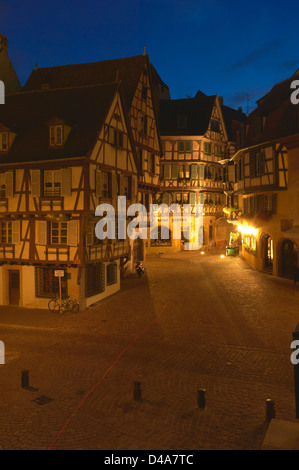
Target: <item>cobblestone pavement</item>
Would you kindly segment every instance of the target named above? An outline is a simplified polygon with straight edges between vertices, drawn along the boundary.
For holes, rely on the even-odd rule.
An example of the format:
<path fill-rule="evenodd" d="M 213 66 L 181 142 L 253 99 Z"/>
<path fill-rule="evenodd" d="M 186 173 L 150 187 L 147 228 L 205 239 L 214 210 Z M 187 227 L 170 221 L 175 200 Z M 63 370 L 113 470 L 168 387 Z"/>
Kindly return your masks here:
<path fill-rule="evenodd" d="M 299 287 L 295 288 L 292 282 L 257 272 L 240 258 L 221 257 L 216 249 L 211 255 L 192 252 L 148 256 L 146 275 L 139 279 L 135 275 L 125 279 L 119 293 L 76 315 L 59 316 L 43 310 L 37 311 L 6 307 L 0 307 L 0 338 L 6 345 L 6 364 L 0 366 L 0 449 L 49 449 L 82 449 L 133 450 L 259 449 L 265 433 L 265 400 L 270 397 L 276 404 L 276 417 L 295 421 L 293 370 L 290 360 L 292 332 L 299 321 Z M 206 389 L 206 408 L 201 412 L 197 407 L 197 391 L 200 387 Z M 31 390 L 21 389 L 21 370 L 29 370 Z M 141 381 L 142 401 L 137 403 L 133 398 L 133 381 Z M 33 400 L 43 396 L 52 400 L 43 405 Z"/>

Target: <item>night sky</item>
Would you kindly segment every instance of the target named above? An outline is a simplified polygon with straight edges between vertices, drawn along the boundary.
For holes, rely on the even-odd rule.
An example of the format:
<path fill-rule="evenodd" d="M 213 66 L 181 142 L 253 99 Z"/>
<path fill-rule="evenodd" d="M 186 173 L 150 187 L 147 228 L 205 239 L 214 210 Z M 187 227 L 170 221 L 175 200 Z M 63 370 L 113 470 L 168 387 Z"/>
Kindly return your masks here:
<path fill-rule="evenodd" d="M 243 111 L 247 109 L 246 95 L 249 95 L 249 111 L 253 110 L 256 100 L 268 91 L 274 84 L 291 76 L 299 67 L 299 51 L 298 30 L 299 2 L 295 0 L 288 1 L 274 0 L 197 0 L 107 0 L 103 1 L 89 0 L 52 0 L 48 2 L 29 0 L 0 0 L 0 32 L 9 38 L 9 56 L 23 85 L 35 65 L 42 67 L 119 58 L 142 54 L 145 40 L 150 60 L 169 87 L 172 99 L 195 95 L 199 88 L 206 94 L 217 94 L 224 97 L 224 103 L 233 107 L 243 106 Z"/>

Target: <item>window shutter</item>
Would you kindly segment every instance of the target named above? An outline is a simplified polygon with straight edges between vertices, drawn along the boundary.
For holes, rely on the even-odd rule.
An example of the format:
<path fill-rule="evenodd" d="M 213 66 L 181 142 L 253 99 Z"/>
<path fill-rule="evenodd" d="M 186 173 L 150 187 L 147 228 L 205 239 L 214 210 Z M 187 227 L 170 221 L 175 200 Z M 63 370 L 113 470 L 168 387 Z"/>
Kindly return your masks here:
<path fill-rule="evenodd" d="M 78 221 L 69 221 L 68 224 L 67 243 L 70 246 L 77 246 L 78 244 Z"/>
<path fill-rule="evenodd" d="M 12 198 L 14 194 L 13 187 L 13 171 L 9 171 L 5 173 L 5 192 L 6 198 Z"/>
<path fill-rule="evenodd" d="M 199 204 L 204 204 L 204 193 L 200 193 L 199 196 Z"/>
<path fill-rule="evenodd" d="M 277 212 L 277 193 L 273 194 L 272 195 L 272 214 L 276 214 Z"/>
<path fill-rule="evenodd" d="M 72 179 L 71 168 L 65 168 L 61 170 L 61 196 L 62 196 L 66 197 L 71 196 L 71 187 Z"/>
<path fill-rule="evenodd" d="M 195 205 L 196 203 L 196 193 L 192 192 L 190 194 L 190 201 L 189 201 L 191 205 Z"/>
<path fill-rule="evenodd" d="M 45 221 L 36 221 L 36 244 L 39 245 L 47 245 L 47 222 Z"/>
<path fill-rule="evenodd" d="M 171 165 L 168 164 L 164 165 L 164 177 L 165 179 L 169 179 L 170 177 L 170 166 Z"/>
<path fill-rule="evenodd" d="M 95 170 L 95 192 L 97 197 L 101 197 L 102 195 L 102 172 L 99 170 Z"/>
<path fill-rule="evenodd" d="M 124 194 L 125 196 L 125 179 L 123 175 L 120 175 L 120 185 L 119 194 L 123 196 Z"/>
<path fill-rule="evenodd" d="M 263 175 L 265 174 L 265 151 L 264 153 L 263 149 L 259 155 L 260 161 L 260 174 Z"/>
<path fill-rule="evenodd" d="M 34 197 L 39 197 L 40 195 L 40 170 L 38 169 L 34 169 L 36 170 L 31 170 L 31 195 Z"/>
<path fill-rule="evenodd" d="M 112 179 L 111 182 L 112 180 L 112 188 L 111 192 L 112 198 L 117 198 L 118 192 L 118 185 L 117 180 L 117 176 L 115 173 L 111 175 Z"/>
<path fill-rule="evenodd" d="M 104 292 L 105 290 L 105 264 L 103 263 L 99 266 L 101 266 L 100 275 L 100 286 L 101 292 Z"/>
<path fill-rule="evenodd" d="M 171 194 L 169 193 L 165 193 L 167 192 L 163 193 L 162 198 L 162 203 L 169 205 L 171 204 Z"/>
<path fill-rule="evenodd" d="M 204 165 L 200 165 L 200 179 L 204 179 L 205 167 Z"/>
<path fill-rule="evenodd" d="M 20 221 L 13 221 L 12 224 L 12 243 L 15 244 L 19 244 L 20 242 Z"/>
<path fill-rule="evenodd" d="M 86 229 L 86 246 L 89 246 L 93 244 L 93 238 L 94 224 L 92 223 L 88 223 Z"/>
<path fill-rule="evenodd" d="M 248 199 L 246 198 L 244 199 L 243 200 L 243 212 L 246 216 L 248 213 Z"/>
<path fill-rule="evenodd" d="M 148 169 L 147 166 L 147 162 L 146 158 L 147 156 L 147 151 L 144 150 L 142 153 L 142 160 L 141 162 L 142 166 L 142 170 L 145 171 Z"/>
<path fill-rule="evenodd" d="M 255 175 L 255 155 L 256 154 L 252 153 L 250 155 L 250 176 L 252 179 Z"/>
<path fill-rule="evenodd" d="M 191 167 L 191 178 L 193 179 L 197 179 L 197 166 L 196 164 L 192 164 Z"/>
<path fill-rule="evenodd" d="M 134 175 L 132 177 L 132 199 L 133 199 L 137 200 L 138 186 L 138 182 L 137 177 L 138 176 Z"/>
<path fill-rule="evenodd" d="M 113 128 L 109 126 L 108 129 L 108 141 L 111 145 L 115 145 L 115 141 L 114 130 Z"/>
<path fill-rule="evenodd" d="M 178 164 L 174 164 L 173 166 L 172 164 L 172 169 L 171 173 L 172 173 L 171 175 L 173 179 L 177 179 L 178 177 Z"/>

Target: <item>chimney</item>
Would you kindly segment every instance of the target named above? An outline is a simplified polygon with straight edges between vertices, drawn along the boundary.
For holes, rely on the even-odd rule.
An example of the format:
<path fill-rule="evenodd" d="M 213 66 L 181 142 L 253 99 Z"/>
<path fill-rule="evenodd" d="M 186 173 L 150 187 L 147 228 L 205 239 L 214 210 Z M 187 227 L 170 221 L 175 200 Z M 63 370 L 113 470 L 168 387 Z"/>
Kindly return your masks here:
<path fill-rule="evenodd" d="M 223 106 L 223 96 L 219 96 L 219 101 L 221 106 Z"/>
<path fill-rule="evenodd" d="M 0 34 L 0 52 L 3 48 L 7 53 L 8 51 L 8 41 L 7 39 L 4 35 Z"/>
<path fill-rule="evenodd" d="M 237 110 L 242 113 L 243 112 L 242 107 L 238 107 L 238 109 Z"/>

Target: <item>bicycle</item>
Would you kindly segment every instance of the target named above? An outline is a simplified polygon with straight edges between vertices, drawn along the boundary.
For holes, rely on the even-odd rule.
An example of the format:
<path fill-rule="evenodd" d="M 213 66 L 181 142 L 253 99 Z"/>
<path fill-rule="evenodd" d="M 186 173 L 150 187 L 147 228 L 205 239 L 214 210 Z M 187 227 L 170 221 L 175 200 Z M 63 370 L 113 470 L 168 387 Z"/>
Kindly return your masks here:
<path fill-rule="evenodd" d="M 72 313 L 78 313 L 79 309 L 79 304 L 77 300 L 75 299 L 70 299 L 70 296 L 63 298 L 60 304 L 60 300 L 59 298 L 51 299 L 48 303 L 48 308 L 51 312 L 58 313 L 63 313 L 66 311 L 68 311 Z"/>

